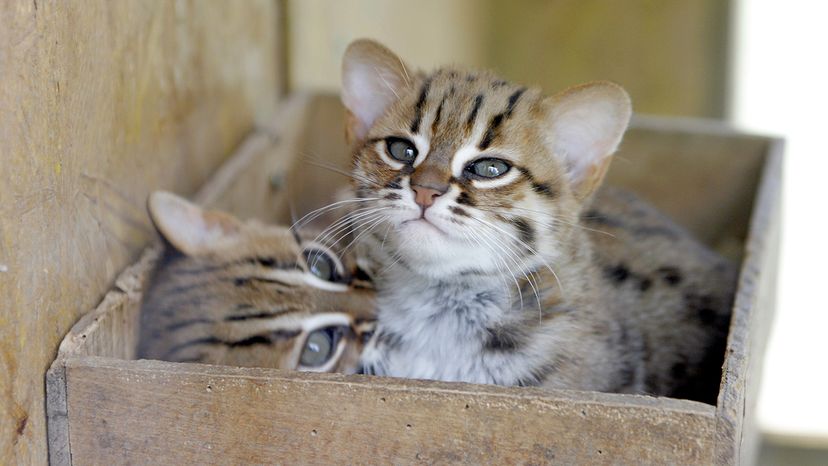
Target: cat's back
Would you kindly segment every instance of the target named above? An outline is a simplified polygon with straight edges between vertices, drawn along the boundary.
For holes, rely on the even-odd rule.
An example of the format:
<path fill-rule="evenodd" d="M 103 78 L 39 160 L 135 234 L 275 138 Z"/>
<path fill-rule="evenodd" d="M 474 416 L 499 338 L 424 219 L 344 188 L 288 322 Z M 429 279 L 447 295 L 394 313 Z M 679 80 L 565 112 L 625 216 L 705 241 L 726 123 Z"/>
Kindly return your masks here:
<path fill-rule="evenodd" d="M 593 247 L 594 261 L 601 272 L 602 284 L 610 289 L 616 309 L 622 318 L 639 327 L 643 338 L 644 361 L 648 375 L 645 383 L 649 392 L 713 402 L 717 393 L 737 273 L 733 264 L 698 241 L 687 231 L 655 208 L 628 191 L 605 186 L 597 193 L 590 206 L 583 211 L 581 224 L 588 228 Z"/>

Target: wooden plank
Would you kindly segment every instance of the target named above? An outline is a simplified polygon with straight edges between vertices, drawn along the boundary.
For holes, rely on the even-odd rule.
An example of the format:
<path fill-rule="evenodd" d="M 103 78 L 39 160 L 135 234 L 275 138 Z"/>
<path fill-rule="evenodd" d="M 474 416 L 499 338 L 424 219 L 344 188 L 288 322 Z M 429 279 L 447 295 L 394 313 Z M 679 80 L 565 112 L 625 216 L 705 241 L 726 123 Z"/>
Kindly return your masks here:
<path fill-rule="evenodd" d="M 255 0 L 242 5 L 194 0 L 175 2 L 114 2 L 105 0 L 0 2 L 0 224 L 0 440 L 0 464 L 42 464 L 47 461 L 44 374 L 57 353 L 58 343 L 77 319 L 103 299 L 120 271 L 135 260 L 152 235 L 144 207 L 148 192 L 159 187 L 192 194 L 253 126 L 273 114 L 277 101 L 276 30 L 278 7 L 276 0 Z"/>
<path fill-rule="evenodd" d="M 715 453 L 715 464 L 752 464 L 758 445 L 758 431 L 755 422 L 757 394 L 761 378 L 761 368 L 767 337 L 774 313 L 779 244 L 783 147 L 782 141 L 776 140 L 771 143 L 756 203 L 753 210 L 748 241 L 745 247 L 746 253 L 740 275 L 727 347 L 722 384 L 717 405 L 717 419 Z"/>
<path fill-rule="evenodd" d="M 66 364 L 72 455 L 90 464 L 132 463 L 151 464 L 242 464 L 421 463 L 520 464 L 545 463 L 709 464 L 712 458 L 713 408 L 705 404 L 676 400 L 582 392 L 543 392 L 539 390 L 322 374 L 301 374 L 272 370 L 89 358 L 69 358 Z"/>

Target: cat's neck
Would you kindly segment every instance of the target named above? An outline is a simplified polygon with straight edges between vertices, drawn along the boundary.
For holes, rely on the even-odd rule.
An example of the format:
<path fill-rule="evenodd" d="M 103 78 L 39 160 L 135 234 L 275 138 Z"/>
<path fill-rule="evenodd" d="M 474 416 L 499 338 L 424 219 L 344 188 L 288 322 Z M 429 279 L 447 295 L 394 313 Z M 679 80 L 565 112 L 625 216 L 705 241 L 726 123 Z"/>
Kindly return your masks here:
<path fill-rule="evenodd" d="M 533 267 L 524 269 L 466 270 L 456 273 L 437 276 L 419 271 L 397 258 L 389 258 L 376 282 L 381 312 L 393 315 L 409 314 L 432 319 L 438 314 L 455 312 L 473 302 L 482 319 L 472 319 L 482 325 L 489 325 L 493 322 L 518 319 L 524 315 L 536 316 L 540 313 L 555 312 L 563 308 L 574 309 L 598 298 L 598 287 L 591 286 L 595 275 L 590 244 L 587 236 L 576 232 L 572 239 L 578 246 L 559 253 L 554 259 L 540 261 Z"/>

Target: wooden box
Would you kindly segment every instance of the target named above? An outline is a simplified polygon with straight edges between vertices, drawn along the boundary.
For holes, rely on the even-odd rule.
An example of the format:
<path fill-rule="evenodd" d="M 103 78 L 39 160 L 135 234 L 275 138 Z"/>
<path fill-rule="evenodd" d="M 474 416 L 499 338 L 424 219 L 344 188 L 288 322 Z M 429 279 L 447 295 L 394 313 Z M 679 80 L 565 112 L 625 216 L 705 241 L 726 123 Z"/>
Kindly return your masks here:
<path fill-rule="evenodd" d="M 158 255 L 158 246 L 149 248 L 138 262 L 126 270 L 99 306 L 80 320 L 65 338 L 47 376 L 47 407 L 50 456 L 52 464 L 86 464 L 395 463 L 723 464 L 750 463 L 754 450 L 756 396 L 766 336 L 773 312 L 779 231 L 782 142 L 776 139 L 739 133 L 710 122 L 638 117 L 628 133 L 609 176 L 609 183 L 630 187 L 666 211 L 708 243 L 742 263 L 717 406 L 684 400 L 588 392 L 558 391 L 285 371 L 134 360 L 139 306 L 146 277 Z M 196 201 L 250 217 L 288 221 L 288 197 L 302 200 L 293 207 L 300 212 L 322 205 L 347 178 L 315 166 L 319 160 L 333 161 L 344 166 L 349 156 L 343 142 L 343 110 L 335 96 L 299 95 L 286 100 L 275 123 L 254 133 L 200 192 Z"/>

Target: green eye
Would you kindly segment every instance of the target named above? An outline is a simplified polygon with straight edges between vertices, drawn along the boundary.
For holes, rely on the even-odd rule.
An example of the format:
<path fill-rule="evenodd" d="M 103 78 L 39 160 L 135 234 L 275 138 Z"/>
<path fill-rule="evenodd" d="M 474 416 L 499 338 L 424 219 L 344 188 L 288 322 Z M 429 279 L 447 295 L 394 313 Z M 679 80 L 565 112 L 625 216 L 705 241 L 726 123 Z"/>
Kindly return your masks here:
<path fill-rule="evenodd" d="M 496 178 L 501 176 L 508 172 L 511 167 L 509 163 L 501 159 L 489 158 L 474 161 L 466 167 L 465 171 L 476 177 L 485 178 Z"/>
<path fill-rule="evenodd" d="M 327 253 L 318 249 L 305 250 L 304 253 L 309 272 L 313 275 L 322 280 L 335 282 L 341 280 L 334 259 Z"/>
<path fill-rule="evenodd" d="M 416 148 L 410 141 L 399 138 L 392 137 L 386 139 L 387 151 L 392 158 L 405 163 L 412 163 L 418 155 L 418 152 Z"/>
<path fill-rule="evenodd" d="M 307 339 L 300 358 L 300 364 L 305 367 L 310 368 L 317 368 L 327 363 L 335 354 L 338 346 L 343 334 L 343 328 L 338 326 L 331 326 L 316 330 L 310 333 Z"/>

